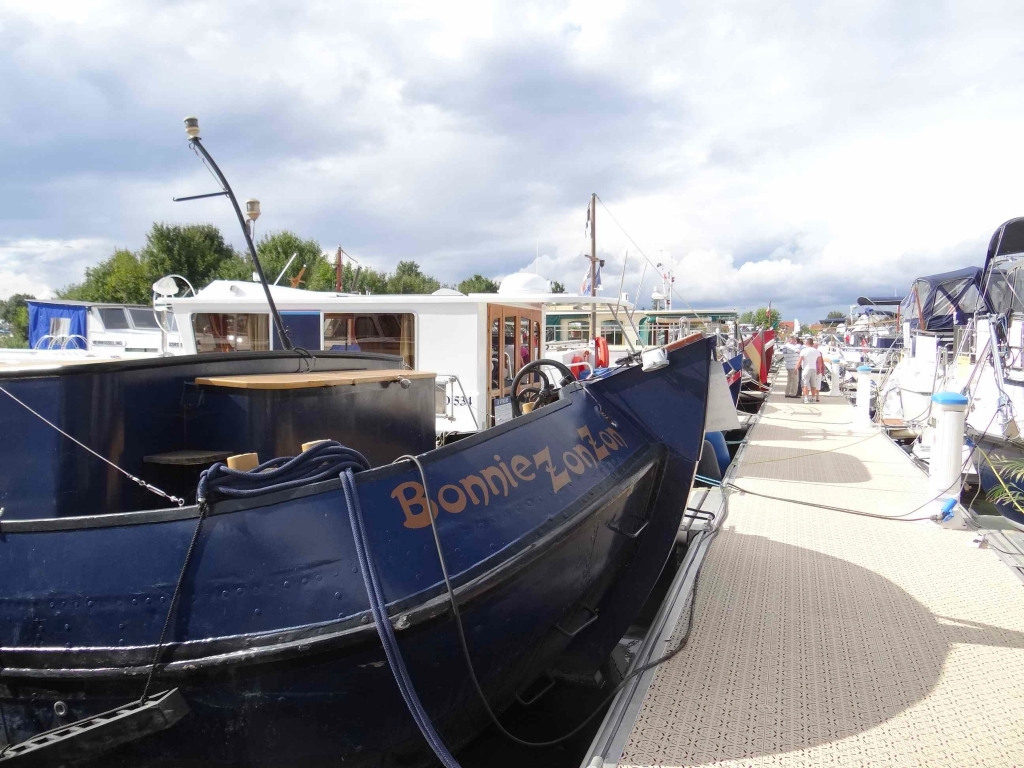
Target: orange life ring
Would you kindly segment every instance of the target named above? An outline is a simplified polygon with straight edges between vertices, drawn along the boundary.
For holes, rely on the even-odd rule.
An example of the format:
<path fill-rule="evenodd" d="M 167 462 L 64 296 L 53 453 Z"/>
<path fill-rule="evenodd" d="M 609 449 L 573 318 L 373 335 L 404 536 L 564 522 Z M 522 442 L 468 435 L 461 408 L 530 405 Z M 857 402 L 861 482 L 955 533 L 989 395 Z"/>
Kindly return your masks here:
<path fill-rule="evenodd" d="M 589 361 L 589 350 L 582 351 L 584 352 L 574 354 L 571 363 L 569 367 L 575 377 L 579 378 L 584 371 L 589 367 L 589 366 L 581 364 Z"/>
<path fill-rule="evenodd" d="M 608 344 L 607 340 L 603 337 L 599 336 L 595 338 L 595 368 L 605 368 L 609 367 L 610 358 Z"/>

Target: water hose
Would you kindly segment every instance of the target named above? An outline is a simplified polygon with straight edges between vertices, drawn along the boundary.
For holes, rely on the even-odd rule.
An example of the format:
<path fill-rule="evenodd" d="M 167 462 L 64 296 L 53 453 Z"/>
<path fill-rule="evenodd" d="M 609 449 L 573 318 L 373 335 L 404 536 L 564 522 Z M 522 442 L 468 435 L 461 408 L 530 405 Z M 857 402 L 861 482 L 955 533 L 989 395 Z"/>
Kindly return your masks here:
<path fill-rule="evenodd" d="M 417 726 L 438 759 L 447 768 L 460 768 L 459 764 L 446 747 L 425 710 L 412 683 L 387 613 L 386 601 L 381 587 L 365 530 L 352 468 L 345 468 L 340 476 L 360 569 L 369 600 L 371 612 L 389 664 L 404 701 Z"/>

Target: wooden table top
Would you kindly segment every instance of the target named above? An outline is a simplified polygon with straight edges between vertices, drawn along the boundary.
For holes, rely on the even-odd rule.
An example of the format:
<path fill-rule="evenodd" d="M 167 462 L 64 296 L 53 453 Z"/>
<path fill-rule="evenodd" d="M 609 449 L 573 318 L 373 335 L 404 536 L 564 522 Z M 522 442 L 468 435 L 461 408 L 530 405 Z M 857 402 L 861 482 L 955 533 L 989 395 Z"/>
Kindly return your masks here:
<path fill-rule="evenodd" d="M 161 453 L 142 457 L 144 463 L 179 466 L 208 466 L 216 462 L 225 460 L 234 453 L 234 451 L 191 449 Z"/>
<path fill-rule="evenodd" d="M 371 383 L 397 382 L 401 379 L 414 379 L 435 378 L 434 372 L 393 369 L 335 371 L 224 376 L 202 377 L 197 378 L 195 383 L 199 385 L 258 390 L 282 390 L 341 386 Z"/>

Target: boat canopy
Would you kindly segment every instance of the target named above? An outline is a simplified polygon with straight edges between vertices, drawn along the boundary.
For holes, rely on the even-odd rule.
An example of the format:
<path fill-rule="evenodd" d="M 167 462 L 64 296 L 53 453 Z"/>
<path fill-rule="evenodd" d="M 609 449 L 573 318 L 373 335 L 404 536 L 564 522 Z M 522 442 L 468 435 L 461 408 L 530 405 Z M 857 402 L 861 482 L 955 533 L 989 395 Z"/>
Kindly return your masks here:
<path fill-rule="evenodd" d="M 28 300 L 28 342 L 30 348 L 36 349 L 38 345 L 44 344 L 47 338 L 67 339 L 65 348 L 86 349 L 88 304 L 73 302 L 62 303 L 36 300 Z"/>
<path fill-rule="evenodd" d="M 992 235 L 987 252 L 985 271 L 982 286 L 985 298 L 991 311 L 1002 314 L 1024 312 L 1024 255 L 1024 216 L 1005 221 Z"/>
<path fill-rule="evenodd" d="M 904 321 L 909 320 L 912 328 L 934 332 L 951 331 L 955 325 L 966 323 L 967 316 L 987 308 L 981 292 L 982 269 L 977 267 L 967 267 L 958 270 L 919 278 L 915 280 L 908 295 L 901 304 L 900 313 Z"/>
<path fill-rule="evenodd" d="M 905 297 L 870 297 L 862 296 L 857 299 L 858 306 L 871 307 L 880 307 L 900 305 L 905 299 Z"/>
<path fill-rule="evenodd" d="M 987 270 L 1002 257 L 1020 254 L 1024 254 L 1024 217 L 1018 217 L 1004 222 L 992 235 L 987 252 L 985 268 Z"/>

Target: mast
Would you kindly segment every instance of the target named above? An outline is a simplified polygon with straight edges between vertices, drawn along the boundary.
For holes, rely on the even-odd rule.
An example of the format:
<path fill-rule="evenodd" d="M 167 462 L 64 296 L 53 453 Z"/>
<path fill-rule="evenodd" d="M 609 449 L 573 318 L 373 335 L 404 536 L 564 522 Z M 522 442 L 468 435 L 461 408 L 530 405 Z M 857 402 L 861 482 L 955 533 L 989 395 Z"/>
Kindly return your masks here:
<path fill-rule="evenodd" d="M 184 120 L 190 146 L 201 154 L 222 187 L 222 192 L 174 199 L 179 201 L 224 195 L 229 198 L 243 232 L 245 242 L 268 303 L 271 316 L 285 350 L 292 350 L 293 346 L 275 303 L 254 245 L 251 233 L 234 194 L 226 178 L 201 141 L 198 120 L 194 117 L 188 117 Z M 246 201 L 252 222 L 259 214 L 259 201 L 252 200 L 253 205 L 250 210 L 250 201 Z"/>
<path fill-rule="evenodd" d="M 343 252 L 341 246 L 338 246 L 336 257 L 336 281 L 335 290 L 339 293 L 343 291 L 343 262 L 342 264 Z"/>
<path fill-rule="evenodd" d="M 597 264 L 596 245 L 596 193 L 592 193 L 590 205 L 590 225 L 591 243 L 590 266 L 590 295 L 596 298 L 596 268 Z M 596 351 L 597 323 L 596 303 L 592 303 L 590 322 L 592 340 Z"/>

